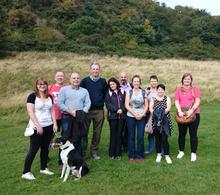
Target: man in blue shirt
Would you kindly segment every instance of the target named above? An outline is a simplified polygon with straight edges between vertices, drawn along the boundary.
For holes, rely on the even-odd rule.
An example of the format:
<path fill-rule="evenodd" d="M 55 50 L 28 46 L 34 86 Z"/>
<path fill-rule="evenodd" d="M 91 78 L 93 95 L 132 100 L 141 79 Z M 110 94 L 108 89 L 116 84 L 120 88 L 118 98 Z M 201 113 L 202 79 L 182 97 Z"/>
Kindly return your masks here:
<path fill-rule="evenodd" d="M 99 160 L 101 156 L 98 156 L 98 149 L 100 142 L 102 128 L 104 120 L 104 104 L 105 96 L 107 89 L 107 83 L 105 79 L 99 76 L 100 72 L 100 66 L 97 62 L 93 62 L 90 66 L 91 74 L 90 76 L 84 78 L 81 82 L 80 86 L 88 90 L 90 96 L 91 102 L 91 107 L 87 116 L 86 122 L 88 131 L 92 120 L 93 124 L 93 133 L 91 145 L 90 149 L 91 157 L 95 160 Z M 88 133 L 84 140 L 84 149 L 86 150 L 88 143 Z"/>

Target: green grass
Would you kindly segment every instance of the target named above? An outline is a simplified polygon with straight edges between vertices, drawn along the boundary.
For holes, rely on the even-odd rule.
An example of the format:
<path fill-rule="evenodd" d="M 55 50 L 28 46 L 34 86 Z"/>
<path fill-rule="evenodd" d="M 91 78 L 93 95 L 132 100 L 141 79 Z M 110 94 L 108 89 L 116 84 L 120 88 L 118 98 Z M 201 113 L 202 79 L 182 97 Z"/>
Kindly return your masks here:
<path fill-rule="evenodd" d="M 97 194 L 220 194 L 220 189 L 219 185 L 220 177 L 220 171 L 219 167 L 220 163 L 219 153 L 220 149 L 219 141 L 220 135 L 220 105 L 219 103 L 202 105 L 201 121 L 198 134 L 199 136 L 198 161 L 194 163 L 190 163 L 189 135 L 187 135 L 185 157 L 181 160 L 176 159 L 177 149 L 177 129 L 175 124 L 174 129 L 174 135 L 170 138 L 171 154 L 173 165 L 168 165 L 163 161 L 159 164 L 155 164 L 155 153 L 145 157 L 145 163 L 143 164 L 137 162 L 133 164 L 128 164 L 126 154 L 124 154 L 121 161 L 112 161 L 108 159 L 109 130 L 108 125 L 106 121 L 103 130 L 100 149 L 101 161 L 87 160 L 90 170 L 90 174 L 79 181 L 76 181 L 70 176 L 66 183 L 62 183 L 59 177 L 61 171 L 57 165 L 57 150 L 50 150 L 51 161 L 49 163 L 49 168 L 56 173 L 52 176 L 47 176 L 39 174 L 39 152 L 32 165 L 32 171 L 37 179 L 34 181 L 28 181 L 21 179 L 22 170 L 25 156 L 27 152 L 30 139 L 23 136 L 23 131 L 27 122 L 27 117 L 26 113 L 15 113 L 9 116 L 2 116 L 0 120 L 0 160 L 0 194 Z"/>

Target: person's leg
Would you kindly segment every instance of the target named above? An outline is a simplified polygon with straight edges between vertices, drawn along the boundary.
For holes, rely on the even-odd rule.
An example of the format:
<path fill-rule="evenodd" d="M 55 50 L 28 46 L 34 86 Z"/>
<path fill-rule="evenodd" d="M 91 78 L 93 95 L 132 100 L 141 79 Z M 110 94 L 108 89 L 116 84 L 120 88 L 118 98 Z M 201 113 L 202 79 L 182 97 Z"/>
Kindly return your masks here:
<path fill-rule="evenodd" d="M 121 144 L 123 148 L 123 151 L 127 153 L 128 149 L 128 129 L 126 120 L 125 119 L 124 127 L 122 129 L 122 139 L 121 143 L 123 144 Z"/>
<path fill-rule="evenodd" d="M 157 154 L 161 154 L 161 151 L 162 139 L 161 135 L 159 131 L 155 130 L 154 132 L 155 140 L 155 144 L 156 152 Z"/>
<path fill-rule="evenodd" d="M 91 154 L 93 155 L 97 155 L 98 150 L 100 142 L 101 137 L 101 133 L 104 120 L 104 110 L 96 110 L 92 112 L 94 113 L 93 119 L 94 117 L 93 122 L 93 134 L 91 146 Z"/>
<path fill-rule="evenodd" d="M 200 115 L 198 114 L 196 114 L 196 119 L 193 123 L 189 125 L 189 131 L 190 137 L 191 151 L 192 153 L 196 153 L 198 145 L 198 139 L 197 134 L 198 128 L 200 121 Z"/>
<path fill-rule="evenodd" d="M 162 146 L 164 154 L 165 155 L 169 155 L 169 147 L 168 138 L 167 134 L 163 131 L 161 135 L 162 141 Z"/>
<path fill-rule="evenodd" d="M 185 138 L 187 131 L 187 127 L 189 126 L 186 125 L 178 124 L 179 135 L 178 140 L 179 147 L 179 151 L 182 151 L 183 152 L 185 148 Z"/>
<path fill-rule="evenodd" d="M 53 125 L 48 126 L 43 128 L 43 132 L 41 146 L 40 158 L 41 162 L 41 170 L 45 170 L 46 167 L 47 169 L 47 160 L 49 145 L 53 135 Z"/>
<path fill-rule="evenodd" d="M 30 145 L 29 150 L 25 159 L 23 174 L 28 173 L 26 172 L 31 172 L 31 166 L 38 150 L 39 150 L 41 144 L 42 138 L 42 136 L 38 134 L 37 134 L 36 130 L 32 136 L 30 136 Z"/>
<path fill-rule="evenodd" d="M 109 152 L 109 157 L 115 157 L 115 148 L 116 140 L 117 124 L 117 120 L 109 120 L 110 132 L 110 137 Z"/>
<path fill-rule="evenodd" d="M 136 119 L 132 117 L 127 116 L 128 133 L 128 158 L 130 159 L 134 159 L 135 157 L 135 135 L 136 123 Z"/>
<path fill-rule="evenodd" d="M 148 144 L 146 149 L 146 153 L 149 154 L 153 152 L 154 148 L 155 141 L 154 134 L 148 134 Z"/>
<path fill-rule="evenodd" d="M 145 123 L 145 119 L 140 119 L 142 120 L 137 120 L 137 158 L 139 159 L 143 159 L 144 157 L 144 133 Z"/>
<path fill-rule="evenodd" d="M 115 156 L 116 156 L 120 157 L 121 155 L 121 146 L 122 134 L 122 130 L 124 127 L 125 121 L 124 119 L 120 119 L 118 120 L 117 121 L 117 126 L 116 130 L 117 128 L 116 137 L 116 141 Z"/>
<path fill-rule="evenodd" d="M 91 122 L 93 118 L 93 114 L 91 110 L 86 116 L 85 125 L 86 123 L 86 136 L 83 137 L 82 140 L 83 156 L 85 157 L 88 145 L 88 140 L 89 130 L 91 123 Z"/>

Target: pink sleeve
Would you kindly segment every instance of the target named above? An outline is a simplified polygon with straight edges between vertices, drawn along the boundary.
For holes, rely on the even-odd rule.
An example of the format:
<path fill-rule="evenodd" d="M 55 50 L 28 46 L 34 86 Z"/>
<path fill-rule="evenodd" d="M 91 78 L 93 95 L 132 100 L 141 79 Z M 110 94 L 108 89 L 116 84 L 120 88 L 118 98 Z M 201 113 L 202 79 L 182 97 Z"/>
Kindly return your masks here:
<path fill-rule="evenodd" d="M 194 92 L 195 94 L 195 98 L 201 98 L 201 92 L 199 88 L 197 87 L 193 87 Z"/>
<path fill-rule="evenodd" d="M 175 100 L 180 100 L 180 89 L 181 88 L 177 87 L 175 93 Z"/>

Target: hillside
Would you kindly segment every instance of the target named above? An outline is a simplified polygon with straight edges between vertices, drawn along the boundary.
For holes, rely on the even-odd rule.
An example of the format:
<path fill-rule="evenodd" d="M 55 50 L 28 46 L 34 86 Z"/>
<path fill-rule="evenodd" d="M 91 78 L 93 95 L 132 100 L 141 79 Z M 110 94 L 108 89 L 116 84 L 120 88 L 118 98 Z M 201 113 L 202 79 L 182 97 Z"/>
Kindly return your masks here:
<path fill-rule="evenodd" d="M 34 89 L 34 82 L 38 76 L 44 76 L 48 79 L 49 83 L 53 83 L 53 77 L 56 70 L 63 70 L 66 74 L 66 82 L 69 82 L 69 78 L 71 73 L 76 71 L 79 72 L 82 78 L 89 74 L 89 64 L 96 59 L 101 65 L 101 75 L 107 79 L 113 76 L 118 77 L 121 70 L 126 71 L 131 79 L 132 75 L 139 74 L 142 78 L 142 86 L 147 87 L 150 74 L 157 74 L 161 82 L 166 84 L 167 88 L 167 94 L 173 97 L 176 86 L 180 84 L 181 76 L 186 72 L 191 72 L 194 78 L 194 84 L 200 86 L 202 91 L 202 103 L 220 101 L 220 79 L 220 61 L 201 61 L 179 60 L 148 60 L 131 57 L 124 57 L 97 55 L 80 55 L 72 53 L 64 52 L 55 53 L 51 52 L 20 52 L 22 53 L 17 53 L 10 57 L 0 60 L 0 89 L 1 93 L 0 98 L 0 114 L 17 111 L 19 109 L 24 109 L 26 98 L 29 92 Z"/>
<path fill-rule="evenodd" d="M 0 52 L 9 51 L 26 51 L 30 50 L 47 51 L 69 51 L 83 54 L 94 53 L 124 56 L 126 55 L 145 58 L 184 58 L 200 60 L 209 59 L 220 59 L 220 21 L 218 17 L 212 17 L 203 10 L 194 9 L 187 7 L 178 6 L 173 9 L 169 8 L 164 4 L 160 4 L 151 0 L 58 0 L 0 0 Z"/>

